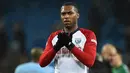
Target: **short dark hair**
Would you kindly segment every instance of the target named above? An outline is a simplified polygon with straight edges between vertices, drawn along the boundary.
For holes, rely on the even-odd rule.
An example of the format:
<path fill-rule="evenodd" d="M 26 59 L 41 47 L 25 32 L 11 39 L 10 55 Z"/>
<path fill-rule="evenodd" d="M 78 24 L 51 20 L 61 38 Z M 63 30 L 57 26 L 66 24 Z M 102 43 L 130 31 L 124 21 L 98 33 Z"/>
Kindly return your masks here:
<path fill-rule="evenodd" d="M 76 4 L 77 3 L 71 2 L 66 2 L 61 6 L 70 6 L 68 5 L 74 6 L 77 12 L 79 12 L 78 7 Z"/>
<path fill-rule="evenodd" d="M 32 58 L 34 61 L 38 61 L 40 56 L 41 55 L 43 51 L 42 52 L 42 48 L 32 48 L 31 50 L 31 54 Z"/>

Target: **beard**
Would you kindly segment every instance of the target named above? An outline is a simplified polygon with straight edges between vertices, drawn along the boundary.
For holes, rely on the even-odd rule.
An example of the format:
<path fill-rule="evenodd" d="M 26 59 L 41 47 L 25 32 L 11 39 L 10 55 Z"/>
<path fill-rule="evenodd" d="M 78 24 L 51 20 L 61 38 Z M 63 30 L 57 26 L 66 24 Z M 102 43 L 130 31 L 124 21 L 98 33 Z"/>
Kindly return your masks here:
<path fill-rule="evenodd" d="M 74 26 L 67 24 L 63 25 L 66 27 L 64 28 L 70 29 Z"/>
<path fill-rule="evenodd" d="M 64 27 L 68 29 L 69 30 L 75 27 L 76 23 L 64 23 Z"/>

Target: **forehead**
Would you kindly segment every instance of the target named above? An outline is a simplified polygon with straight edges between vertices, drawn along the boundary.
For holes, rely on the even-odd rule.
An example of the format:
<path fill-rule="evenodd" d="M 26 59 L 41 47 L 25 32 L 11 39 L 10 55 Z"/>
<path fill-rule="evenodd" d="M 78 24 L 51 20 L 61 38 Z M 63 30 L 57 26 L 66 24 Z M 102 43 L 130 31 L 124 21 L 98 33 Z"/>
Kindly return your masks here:
<path fill-rule="evenodd" d="M 71 12 L 69 11 L 75 12 L 75 7 L 71 5 L 66 5 L 68 6 L 62 6 L 61 8 L 61 12 Z"/>
<path fill-rule="evenodd" d="M 113 54 L 117 52 L 115 48 L 111 46 L 104 46 L 102 52 L 102 53 L 106 53 Z"/>

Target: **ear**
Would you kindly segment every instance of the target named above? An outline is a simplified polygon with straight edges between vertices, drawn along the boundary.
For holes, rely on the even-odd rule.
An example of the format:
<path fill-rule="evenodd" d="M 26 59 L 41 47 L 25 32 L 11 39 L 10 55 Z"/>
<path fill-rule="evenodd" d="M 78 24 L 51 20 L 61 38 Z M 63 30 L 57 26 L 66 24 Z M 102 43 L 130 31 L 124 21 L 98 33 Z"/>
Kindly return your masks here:
<path fill-rule="evenodd" d="M 77 18 L 81 17 L 80 16 L 78 12 L 77 14 Z"/>

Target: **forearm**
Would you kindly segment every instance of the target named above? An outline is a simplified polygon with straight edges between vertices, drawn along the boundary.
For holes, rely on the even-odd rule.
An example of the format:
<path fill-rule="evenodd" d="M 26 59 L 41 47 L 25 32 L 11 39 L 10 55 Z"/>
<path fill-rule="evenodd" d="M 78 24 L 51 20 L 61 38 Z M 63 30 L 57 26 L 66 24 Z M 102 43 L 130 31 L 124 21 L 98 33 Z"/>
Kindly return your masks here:
<path fill-rule="evenodd" d="M 80 50 L 79 48 L 75 47 L 70 51 L 74 54 L 74 57 L 75 55 L 77 59 L 85 65 L 89 67 L 91 67 L 94 63 L 96 55 L 96 54 L 95 50 L 94 50 L 90 52 L 85 52 Z"/>
<path fill-rule="evenodd" d="M 44 67 L 48 65 L 52 60 L 56 54 L 57 53 L 53 50 L 55 49 L 50 49 L 52 50 L 46 51 L 40 56 L 39 63 L 41 67 Z"/>

